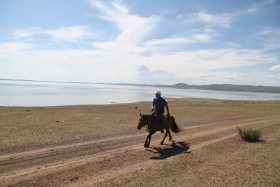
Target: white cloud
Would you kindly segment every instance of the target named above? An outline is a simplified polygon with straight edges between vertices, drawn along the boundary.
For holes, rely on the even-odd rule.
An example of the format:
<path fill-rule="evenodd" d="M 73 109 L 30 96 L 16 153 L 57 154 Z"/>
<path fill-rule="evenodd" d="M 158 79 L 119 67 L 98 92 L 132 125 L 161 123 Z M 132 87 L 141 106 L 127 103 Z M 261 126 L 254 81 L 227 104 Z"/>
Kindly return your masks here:
<path fill-rule="evenodd" d="M 205 26 L 205 28 L 214 28 L 218 27 L 225 28 L 230 28 L 233 21 L 234 23 L 236 14 L 225 13 L 223 14 L 211 14 L 204 10 L 197 13 L 193 13 L 186 16 L 180 16 L 177 18 L 181 19 L 183 18 L 185 23 L 203 23 Z"/>
<path fill-rule="evenodd" d="M 277 0 L 263 0 L 265 1 L 260 1 L 253 4 L 243 11 L 243 13 L 257 13 L 259 12 L 268 5 L 270 5 L 276 3 Z"/>
<path fill-rule="evenodd" d="M 143 83 L 154 84 L 158 84 L 155 82 L 158 82 L 159 80 L 163 83 L 161 84 L 169 84 L 171 79 L 174 79 L 175 75 L 173 72 L 161 70 L 152 71 L 147 68 L 147 66 L 143 65 L 141 65 L 138 69 L 138 81 L 142 82 Z"/>
<path fill-rule="evenodd" d="M 27 43 L 13 42 L 15 43 L 0 43 L 0 62 L 1 62 L 5 64 L 15 63 L 19 63 L 22 62 L 23 58 L 23 56 L 30 56 L 26 54 L 28 51 L 34 47 L 34 45 Z M 3 62 L 7 62 L 5 63 Z"/>
<path fill-rule="evenodd" d="M 142 81 L 142 83 L 153 84 L 158 84 L 162 80 L 161 84 L 169 84 L 184 83 L 192 85 L 213 84 L 232 84 L 255 85 L 278 85 L 279 79 L 280 79 L 279 75 L 272 76 L 266 73 L 260 72 L 250 73 L 232 72 L 220 71 L 216 72 L 206 71 L 208 70 L 202 71 L 186 71 L 182 70 L 182 71 L 178 70 L 173 72 L 166 72 L 162 73 L 160 79 L 155 80 L 154 71 L 150 71 L 143 73 L 139 73 L 139 77 L 138 81 Z M 145 79 L 142 79 L 144 75 Z"/>
<path fill-rule="evenodd" d="M 153 39 L 146 42 L 144 44 L 148 46 L 164 45 L 177 44 L 181 44 L 179 43 L 185 44 L 194 42 L 190 39 L 181 37 L 176 37 L 178 38 L 171 38 L 157 39 Z"/>
<path fill-rule="evenodd" d="M 76 26 L 64 27 L 56 29 L 48 30 L 40 28 L 36 28 L 16 29 L 13 33 L 13 37 L 16 39 L 23 39 L 30 38 L 28 39 L 34 38 L 37 36 L 35 35 L 43 34 L 51 36 L 54 41 L 59 41 L 78 42 L 87 39 L 97 38 L 100 36 L 100 32 L 95 31 L 95 32 L 91 30 L 88 26 L 78 25 L 74 25 Z"/>
<path fill-rule="evenodd" d="M 94 34 L 87 26 L 77 25 L 76 26 L 66 27 L 61 28 L 53 30 L 48 30 L 42 31 L 46 34 L 47 34 L 51 35 L 54 40 L 62 40 L 67 41 L 76 42 L 85 38 L 89 38 L 94 36 Z"/>
<path fill-rule="evenodd" d="M 116 44 L 121 43 L 128 43 L 133 44 L 143 40 L 157 25 L 160 20 L 161 20 L 160 17 L 156 16 L 145 17 L 141 17 L 130 13 L 128 8 L 120 2 L 118 1 L 114 1 L 110 4 L 106 4 L 102 1 L 90 0 L 90 4 L 95 7 L 99 9 L 101 12 L 100 18 L 111 22 L 115 24 L 116 24 L 120 31 L 120 33 L 115 40 Z M 112 43 L 109 44 L 112 45 Z"/>
<path fill-rule="evenodd" d="M 230 28 L 231 24 L 233 21 L 234 15 L 228 13 L 220 14 L 211 14 L 204 11 L 202 11 L 194 15 L 197 19 L 197 21 L 207 24 L 207 27 L 217 26 L 226 28 Z"/>
<path fill-rule="evenodd" d="M 200 11 L 196 13 L 192 13 L 185 15 L 181 15 L 177 17 L 178 20 L 183 22 L 179 24 L 184 24 L 187 28 L 187 34 L 186 34 L 191 42 L 188 43 L 198 43 L 211 42 L 215 42 L 217 37 L 221 35 L 224 31 L 226 29 L 232 28 L 231 27 L 232 23 L 236 21 L 238 16 L 237 17 L 237 13 L 226 13 L 220 14 L 208 13 L 208 11 L 204 10 L 205 11 Z"/>
<path fill-rule="evenodd" d="M 157 55 L 147 57 L 143 57 L 138 60 L 146 62 L 142 65 L 145 65 L 154 71 L 160 68 L 164 70 L 178 71 L 183 69 L 204 70 L 217 70 L 227 68 L 246 67 L 252 66 L 257 64 L 261 64 L 268 61 L 265 55 L 262 54 L 262 51 L 258 50 L 231 49 L 211 49 L 207 50 L 201 50 L 190 52 L 192 51 L 186 52 L 175 52 L 168 54 L 163 54 L 157 53 Z M 266 61 L 263 60 L 266 58 Z"/>
<path fill-rule="evenodd" d="M 210 34 L 192 34 L 189 38 L 185 37 L 174 37 L 159 39 L 153 39 L 143 43 L 143 45 L 148 46 L 146 47 L 159 46 L 168 46 L 172 47 L 172 46 L 181 44 L 184 45 L 188 45 L 193 43 L 197 43 L 212 42 L 214 41 L 213 36 Z"/>
<path fill-rule="evenodd" d="M 273 35 L 280 36 L 280 28 L 267 27 L 265 28 L 260 32 L 257 34 L 262 35 Z"/>
<path fill-rule="evenodd" d="M 39 50 L 28 52 L 27 50 L 33 46 L 18 44 L 2 44 L 0 55 L 2 59 L 13 62 L 8 64 L 14 72 L 17 68 L 18 70 L 27 74 L 31 74 L 35 72 L 43 74 L 52 74 L 51 78 L 59 77 L 62 79 L 66 78 L 71 79 L 72 75 L 71 74 L 82 77 L 92 77 L 93 82 L 102 80 L 104 81 L 113 82 L 116 80 L 127 82 L 131 82 L 137 73 L 137 68 L 143 65 L 139 72 L 142 72 L 142 78 L 146 78 L 148 80 L 155 79 L 169 81 L 173 79 L 178 80 L 186 75 L 194 75 L 198 71 L 206 70 L 208 71 L 222 68 L 239 67 L 260 63 L 257 59 L 262 58 L 258 51 L 254 51 L 222 50 L 203 50 L 195 52 L 184 52 L 167 55 L 162 55 L 143 57 L 136 55 L 125 55 L 117 54 L 109 55 L 106 51 L 102 50 Z M 182 72 L 183 69 L 190 69 L 195 70 L 192 72 Z M 200 73 L 195 75 L 202 77 L 204 75 Z M 104 74 L 104 67 L 106 70 L 106 74 Z M 44 80 L 48 80 L 47 76 Z M 254 58 L 256 61 L 252 62 Z"/>
<path fill-rule="evenodd" d="M 148 72 L 150 70 L 146 67 L 148 66 L 142 65 L 138 68 L 139 73 L 140 72 Z"/>
<path fill-rule="evenodd" d="M 255 37 L 264 41 L 264 49 L 266 50 L 270 50 L 279 49 L 280 47 L 280 28 L 272 27 L 267 27 L 262 30 L 262 31 L 255 34 Z"/>
<path fill-rule="evenodd" d="M 102 1 L 90 0 L 90 4 L 101 12 L 99 16 L 102 19 L 110 22 L 117 26 L 118 30 L 117 35 L 115 39 L 107 39 L 107 41 L 95 41 L 91 42 L 93 47 L 99 50 L 106 51 L 109 57 L 108 60 L 110 59 L 116 63 L 123 62 L 127 62 L 132 63 L 135 57 L 150 50 L 146 48 L 145 43 L 143 46 L 144 39 L 151 34 L 161 20 L 161 18 L 157 16 L 143 17 L 136 15 L 132 14 L 128 8 L 119 1 L 114 1 L 111 3 L 105 3 Z"/>
<path fill-rule="evenodd" d="M 14 39 L 20 39 L 15 43 L 5 43 L 0 45 L 0 60 L 7 63 L 2 63 L 0 70 L 2 75 L 8 71 L 18 74 L 29 76 L 37 74 L 42 74 L 41 80 L 74 80 L 79 81 L 100 82 L 139 82 L 143 81 L 156 84 L 164 82 L 169 83 L 185 82 L 190 84 L 235 83 L 241 82 L 250 84 L 254 81 L 253 77 L 258 76 L 256 80 L 268 83 L 272 78 L 261 74 L 248 74 L 236 72 L 220 72 L 225 69 L 236 68 L 247 68 L 259 64 L 275 62 L 278 57 L 272 52 L 266 55 L 264 49 L 245 49 L 242 45 L 228 38 L 227 41 L 222 41 L 224 32 L 233 26 L 233 22 L 244 16 L 258 11 L 260 7 L 252 6 L 242 11 L 221 14 L 202 11 L 184 16 L 174 21 L 169 18 L 153 15 L 145 17 L 133 14 L 127 6 L 116 0 L 112 2 L 107 1 L 89 0 L 91 6 L 99 10 L 98 18 L 114 26 L 115 37 L 102 38 L 98 37 L 100 33 L 95 31 L 88 25 L 75 25 L 68 27 L 60 27 L 56 29 L 30 28 L 17 30 L 13 33 Z M 266 38 L 266 49 L 275 49 L 280 46 L 279 41 L 279 28 L 266 27 L 262 31 L 254 35 L 262 39 Z M 77 46 L 74 50 L 69 42 L 85 42 L 92 45 L 83 50 Z M 52 47 L 39 48 L 42 40 L 44 46 L 51 43 Z M 269 69 L 273 71 L 279 71 L 279 64 Z M 66 44 L 64 49 L 54 46 L 60 43 Z M 184 24 L 176 22 L 188 19 L 190 24 Z M 166 28 L 163 32 L 155 33 L 156 28 L 161 29 Z M 27 39 L 38 40 L 27 43 Z M 168 29 L 175 30 L 171 35 Z M 231 48 L 222 48 L 225 44 Z M 36 35 L 43 35 L 42 39 Z"/>
<path fill-rule="evenodd" d="M 271 71 L 280 71 L 280 65 L 277 65 L 269 69 Z"/>
<path fill-rule="evenodd" d="M 275 61 L 277 59 L 275 57 L 271 57 L 270 56 L 269 61 Z"/>
<path fill-rule="evenodd" d="M 207 34 L 193 34 L 194 40 L 194 41 L 201 42 L 212 42 L 213 40 L 212 36 Z"/>
<path fill-rule="evenodd" d="M 240 44 L 233 42 L 230 41 L 225 43 L 227 46 L 236 48 L 242 46 Z"/>
<path fill-rule="evenodd" d="M 161 84 L 172 84 L 182 82 L 193 84 L 234 83 L 234 84 L 243 83 L 253 84 L 254 80 L 252 76 L 256 75 L 255 79 L 264 81 L 268 86 L 271 77 L 265 77 L 260 74 L 249 74 L 235 72 L 233 73 L 228 72 L 224 73 L 219 71 L 211 72 L 213 70 L 219 70 L 225 68 L 240 67 L 244 67 L 262 63 L 264 58 L 261 51 L 256 50 L 220 49 L 193 51 L 195 52 L 179 52 L 167 55 L 144 56 L 134 55 L 108 54 L 108 51 L 100 50 L 43 50 L 29 51 L 35 46 L 17 43 L 0 44 L 0 60 L 10 62 L 1 66 L 1 76 L 8 74 L 18 76 L 28 79 L 51 80 L 57 80 L 66 81 L 73 80 L 77 81 L 100 82 L 130 82 Z M 279 65 L 272 70 L 277 70 Z M 258 82 L 259 85 L 264 83 Z"/>
<path fill-rule="evenodd" d="M 27 49 L 31 48 L 32 45 L 31 44 L 16 42 L 12 43 L 0 43 L 0 52 L 1 54 L 6 53 L 10 53 L 10 55 L 14 52 L 19 51 L 23 51 Z"/>
<path fill-rule="evenodd" d="M 179 20 L 184 20 L 185 23 L 191 24 L 195 24 L 199 23 L 204 24 L 204 28 L 210 29 L 209 28 L 213 29 L 224 28 L 228 29 L 232 27 L 232 23 L 236 22 L 244 16 L 246 16 L 250 15 L 254 13 L 261 12 L 266 6 L 271 4 L 276 3 L 276 0 L 264 0 L 266 1 L 261 1 L 241 10 L 238 10 L 234 12 L 228 12 L 219 14 L 215 13 L 211 13 L 210 14 L 208 10 L 202 10 L 196 13 L 192 13 L 185 15 L 178 15 L 177 18 Z"/>
<path fill-rule="evenodd" d="M 16 29 L 13 34 L 14 37 L 17 38 L 22 38 L 31 37 L 35 34 L 41 32 L 41 29 L 40 28 L 36 28 L 32 27 L 33 28 L 21 29 Z"/>
<path fill-rule="evenodd" d="M 277 0 L 266 0 L 265 2 L 268 4 L 272 4 L 277 2 Z"/>

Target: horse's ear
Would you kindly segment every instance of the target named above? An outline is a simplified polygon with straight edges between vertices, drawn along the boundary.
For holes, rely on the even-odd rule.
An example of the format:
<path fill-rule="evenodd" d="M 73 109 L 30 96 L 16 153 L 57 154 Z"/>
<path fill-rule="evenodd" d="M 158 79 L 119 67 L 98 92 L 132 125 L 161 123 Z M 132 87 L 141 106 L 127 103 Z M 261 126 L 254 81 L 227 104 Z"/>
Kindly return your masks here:
<path fill-rule="evenodd" d="M 140 112 L 140 117 L 142 117 L 142 114 Z"/>

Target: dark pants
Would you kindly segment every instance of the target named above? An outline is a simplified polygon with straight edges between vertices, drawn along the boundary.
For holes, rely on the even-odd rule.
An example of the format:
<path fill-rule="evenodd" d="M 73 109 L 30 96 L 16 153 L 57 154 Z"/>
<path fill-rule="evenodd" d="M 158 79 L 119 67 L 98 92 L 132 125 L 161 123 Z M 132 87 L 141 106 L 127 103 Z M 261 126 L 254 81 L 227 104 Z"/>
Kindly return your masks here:
<path fill-rule="evenodd" d="M 161 131 L 163 128 L 163 118 L 164 110 L 157 110 L 156 112 L 159 120 L 160 126 Z"/>

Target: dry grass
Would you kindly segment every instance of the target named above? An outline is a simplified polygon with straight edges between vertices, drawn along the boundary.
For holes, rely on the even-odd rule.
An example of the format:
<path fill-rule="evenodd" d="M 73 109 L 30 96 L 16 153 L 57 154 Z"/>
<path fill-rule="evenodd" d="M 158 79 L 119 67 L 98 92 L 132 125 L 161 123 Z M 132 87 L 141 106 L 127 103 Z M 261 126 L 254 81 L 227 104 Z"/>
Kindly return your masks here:
<path fill-rule="evenodd" d="M 42 143 L 72 139 L 90 136 L 124 133 L 129 133 L 137 131 L 136 128 L 139 118 L 139 113 L 150 113 L 151 102 L 140 102 L 138 103 L 124 104 L 102 105 L 71 106 L 49 107 L 0 107 L 0 148 L 38 144 Z M 185 98 L 177 99 L 169 98 L 168 100 L 171 114 L 174 115 L 178 124 L 185 124 L 205 120 L 252 114 L 278 112 L 280 111 L 280 101 L 231 101 L 207 99 L 189 99 Z"/>
<path fill-rule="evenodd" d="M 256 143 L 249 143 L 241 141 L 236 130 L 236 136 L 201 147 L 197 149 L 191 149 L 164 159 L 155 160 L 151 159 L 142 162 L 143 157 L 138 158 L 141 162 L 134 163 L 136 157 L 131 157 L 131 160 L 124 160 L 130 164 L 125 168 L 132 172 L 124 172 L 120 169 L 118 175 L 113 176 L 94 184 L 94 186 L 280 186 L 280 143 L 280 124 L 276 124 L 259 130 L 263 132 L 263 141 Z M 150 113 L 150 102 L 142 102 L 138 103 L 103 105 L 48 107 L 0 107 L 0 147 L 11 147 L 28 145 L 93 136 L 124 133 L 132 134 L 137 131 L 136 128 L 139 117 L 139 113 Z M 186 124 L 206 120 L 254 114 L 259 114 L 280 112 L 280 101 L 230 101 L 207 99 L 176 99 L 168 98 L 171 114 L 174 115 L 178 124 Z M 86 172 L 90 172 L 95 166 L 87 170 L 78 171 L 84 176 L 88 177 Z M 72 168 L 72 163 L 68 173 L 73 171 L 80 168 Z M 61 154 L 61 161 L 65 159 Z M 213 128 L 210 124 L 208 128 Z"/>
<path fill-rule="evenodd" d="M 195 151 L 177 155 L 165 160 L 159 160 L 150 166 L 142 168 L 128 174 L 119 176 L 115 178 L 103 181 L 94 186 L 181 186 L 264 186 L 280 186 L 280 169 L 280 147 L 279 143 L 280 139 L 280 124 L 276 124 L 262 129 L 265 135 L 266 142 L 260 143 L 248 143 L 239 140 L 238 136 L 233 137 L 204 147 Z"/>
<path fill-rule="evenodd" d="M 250 114 L 265 113 L 280 112 L 280 101 L 240 101 L 224 100 L 202 99 L 169 99 L 170 106 L 172 113 L 176 118 L 179 124 L 190 123 L 200 121 L 220 118 L 224 118 L 234 116 L 248 115 Z"/>

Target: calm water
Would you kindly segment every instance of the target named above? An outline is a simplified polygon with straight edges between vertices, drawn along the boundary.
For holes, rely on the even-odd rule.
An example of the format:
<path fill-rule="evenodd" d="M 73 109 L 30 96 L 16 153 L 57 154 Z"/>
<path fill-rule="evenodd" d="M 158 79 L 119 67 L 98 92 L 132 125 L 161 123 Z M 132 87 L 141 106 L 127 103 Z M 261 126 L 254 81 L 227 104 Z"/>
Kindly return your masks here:
<path fill-rule="evenodd" d="M 129 103 L 141 101 L 152 101 L 154 94 L 159 89 L 162 93 L 162 97 L 168 97 L 179 98 L 183 97 L 194 98 L 207 98 L 233 100 L 280 100 L 280 94 L 259 93 L 249 92 L 236 92 L 214 91 L 204 90 L 182 89 L 168 88 L 160 87 L 140 86 L 120 85 L 98 84 L 67 83 L 44 82 L 24 81 L 16 81 L 0 80 L 0 106 L 48 106 L 71 105 L 98 104 L 125 103 Z"/>

